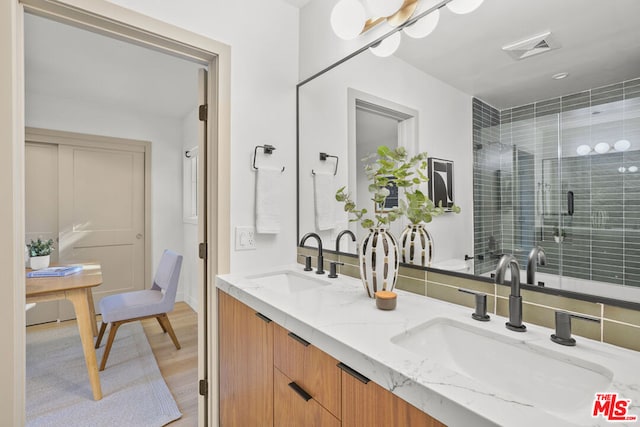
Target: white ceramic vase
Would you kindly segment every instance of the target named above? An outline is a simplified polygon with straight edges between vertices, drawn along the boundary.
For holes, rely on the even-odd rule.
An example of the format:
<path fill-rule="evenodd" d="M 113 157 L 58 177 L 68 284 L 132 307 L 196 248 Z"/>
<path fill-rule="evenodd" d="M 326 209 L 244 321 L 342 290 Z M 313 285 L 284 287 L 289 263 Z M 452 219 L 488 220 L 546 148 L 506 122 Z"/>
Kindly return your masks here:
<path fill-rule="evenodd" d="M 430 266 L 434 255 L 433 241 L 431 236 L 423 224 L 411 224 L 406 227 L 400 237 L 400 262 L 410 264 L 428 267 Z"/>
<path fill-rule="evenodd" d="M 369 232 L 363 239 L 360 245 L 360 276 L 368 296 L 371 298 L 375 298 L 375 292 L 383 290 L 390 291 L 394 289 L 397 279 L 399 263 L 399 255 L 398 246 L 396 240 L 388 230 L 384 228 L 371 228 Z"/>
<path fill-rule="evenodd" d="M 49 267 L 50 261 L 50 255 L 48 255 L 44 256 L 30 257 L 29 260 L 30 268 L 33 270 L 38 270 L 43 269 Z"/>

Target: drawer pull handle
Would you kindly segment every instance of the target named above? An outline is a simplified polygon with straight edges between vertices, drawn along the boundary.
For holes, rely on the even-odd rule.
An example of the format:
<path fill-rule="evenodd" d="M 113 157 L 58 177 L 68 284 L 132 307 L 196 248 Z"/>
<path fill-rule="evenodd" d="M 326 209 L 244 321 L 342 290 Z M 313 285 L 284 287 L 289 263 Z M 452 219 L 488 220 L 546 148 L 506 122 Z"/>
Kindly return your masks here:
<path fill-rule="evenodd" d="M 337 363 L 337 367 L 358 380 L 363 383 L 366 384 L 371 381 L 369 379 L 353 369 L 341 362 Z"/>
<path fill-rule="evenodd" d="M 262 314 L 258 312 L 256 312 L 255 315 L 267 323 L 270 323 L 272 320 Z"/>
<path fill-rule="evenodd" d="M 291 388 L 303 399 L 308 402 L 313 397 L 307 393 L 307 392 L 294 382 L 292 382 L 287 385 Z"/>
<path fill-rule="evenodd" d="M 297 341 L 304 346 L 307 347 L 311 344 L 310 343 L 297 335 L 291 332 L 289 332 L 288 335 L 290 337 Z"/>

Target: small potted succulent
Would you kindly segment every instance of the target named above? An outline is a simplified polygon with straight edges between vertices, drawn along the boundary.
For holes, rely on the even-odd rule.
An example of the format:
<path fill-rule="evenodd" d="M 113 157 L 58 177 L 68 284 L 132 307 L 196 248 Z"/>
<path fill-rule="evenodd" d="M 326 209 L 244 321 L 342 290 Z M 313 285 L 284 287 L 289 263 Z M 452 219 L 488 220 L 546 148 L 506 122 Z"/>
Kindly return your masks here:
<path fill-rule="evenodd" d="M 43 240 L 39 237 L 36 241 L 32 240 L 30 242 L 27 246 L 29 258 L 29 264 L 31 269 L 36 270 L 47 268 L 50 263 L 50 255 L 55 248 L 53 239 Z"/>

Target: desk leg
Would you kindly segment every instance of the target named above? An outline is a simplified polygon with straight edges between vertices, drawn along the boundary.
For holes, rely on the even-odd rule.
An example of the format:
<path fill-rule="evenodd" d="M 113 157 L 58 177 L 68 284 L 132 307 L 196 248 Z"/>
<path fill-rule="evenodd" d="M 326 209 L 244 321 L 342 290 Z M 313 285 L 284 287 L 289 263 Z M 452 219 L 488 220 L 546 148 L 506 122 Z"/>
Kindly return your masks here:
<path fill-rule="evenodd" d="M 91 290 L 87 288 L 70 290 L 66 292 L 66 298 L 72 302 L 76 314 L 78 326 L 83 348 L 89 378 L 93 393 L 94 400 L 100 400 L 102 397 L 99 374 L 93 340 L 93 330 L 91 322 L 95 325 L 95 318 L 91 319 L 89 303 Z"/>
<path fill-rule="evenodd" d="M 95 307 L 93 298 L 92 289 L 93 288 L 87 288 L 87 297 L 89 305 L 89 312 L 91 320 L 91 325 L 92 329 L 93 337 L 97 337 L 98 331 L 96 321 Z"/>

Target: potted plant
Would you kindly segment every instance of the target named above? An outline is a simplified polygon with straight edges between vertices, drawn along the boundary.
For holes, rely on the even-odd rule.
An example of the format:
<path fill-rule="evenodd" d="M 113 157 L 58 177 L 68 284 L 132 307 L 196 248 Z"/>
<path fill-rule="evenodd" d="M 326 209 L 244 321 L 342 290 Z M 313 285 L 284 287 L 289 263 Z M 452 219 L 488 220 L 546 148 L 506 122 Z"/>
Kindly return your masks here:
<path fill-rule="evenodd" d="M 393 221 L 405 216 L 413 223 L 428 222 L 435 216 L 443 213 L 445 209 L 436 206 L 420 189 L 420 185 L 427 182 L 427 153 L 420 153 L 410 158 L 404 146 L 393 149 L 381 145 L 375 153 L 362 161 L 374 160 L 365 166 L 365 173 L 370 183 L 368 189 L 375 209 L 372 215 L 367 208 L 358 208 L 355 203 L 345 191 L 345 187 L 340 188 L 336 194 L 336 200 L 344 203 L 344 210 L 351 215 L 350 221 L 359 221 L 362 227 L 369 230 L 369 234 L 365 236 L 360 245 L 360 271 L 362 280 L 368 295 L 373 298 L 377 290 L 393 290 L 397 277 L 398 266 L 400 262 L 398 244 L 388 228 Z M 387 199 L 392 191 L 402 190 L 403 195 L 399 194 L 397 206 L 387 206 Z M 456 206 L 454 211 L 460 211 Z"/>
<path fill-rule="evenodd" d="M 40 237 L 35 241 L 31 240 L 29 244 L 27 244 L 29 259 L 29 264 L 31 269 L 36 270 L 47 268 L 50 262 L 50 256 L 54 249 L 54 241 L 51 239 L 43 241 Z"/>
<path fill-rule="evenodd" d="M 566 235 L 565 230 L 561 228 L 556 226 L 553 231 L 553 236 L 556 243 L 559 243 L 563 241 Z"/>

